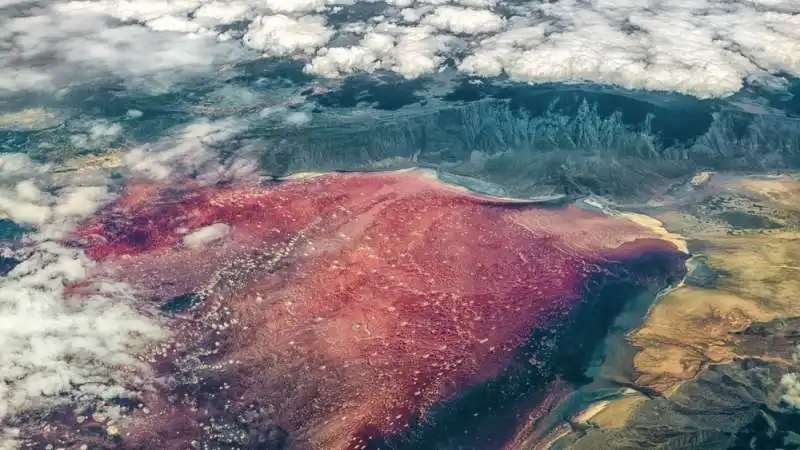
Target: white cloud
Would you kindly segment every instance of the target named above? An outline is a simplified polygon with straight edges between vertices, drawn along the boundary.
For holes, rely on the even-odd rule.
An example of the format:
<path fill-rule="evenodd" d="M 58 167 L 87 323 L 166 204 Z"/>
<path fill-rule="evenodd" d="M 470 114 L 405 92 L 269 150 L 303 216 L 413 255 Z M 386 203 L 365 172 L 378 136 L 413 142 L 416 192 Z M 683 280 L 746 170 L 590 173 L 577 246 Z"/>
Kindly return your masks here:
<path fill-rule="evenodd" d="M 16 180 L 20 181 L 45 174 L 49 168 L 47 165 L 40 165 L 33 162 L 28 155 L 21 153 L 0 153 L 0 181 L 5 180 L 9 181 Z"/>
<path fill-rule="evenodd" d="M 63 2 L 61 9 L 76 11 L 78 10 L 101 16 L 106 15 L 122 21 L 135 21 L 148 22 L 166 16 L 176 16 L 185 15 L 201 6 L 205 2 L 198 0 L 102 0 L 97 1 L 89 0 Z"/>
<path fill-rule="evenodd" d="M 85 124 L 86 132 L 74 134 L 70 137 L 71 144 L 79 148 L 90 149 L 99 149 L 107 146 L 116 140 L 122 133 L 122 126 L 105 120 L 95 120 Z"/>
<path fill-rule="evenodd" d="M 406 29 L 398 39 L 397 44 L 393 52 L 394 63 L 391 69 L 407 77 L 416 77 L 436 71 L 441 66 L 452 39 L 446 35 L 438 35 L 429 27 L 420 26 Z"/>
<path fill-rule="evenodd" d="M 61 190 L 59 198 L 53 210 L 56 216 L 65 217 L 87 217 L 95 212 L 104 204 L 108 201 L 111 197 L 105 186 L 71 186 Z"/>
<path fill-rule="evenodd" d="M 410 78 L 441 70 L 448 61 L 466 73 L 487 76 L 505 74 L 523 81 L 580 81 L 615 84 L 631 88 L 677 91 L 703 97 L 726 95 L 739 90 L 746 79 L 763 79 L 770 73 L 783 72 L 800 77 L 800 4 L 790 0 L 734 0 L 722 3 L 715 0 L 686 0 L 675 2 L 620 0 L 562 0 L 554 2 L 487 0 L 391 0 L 385 9 L 372 0 L 156 0 L 139 1 L 91 0 L 83 1 L 59 1 L 41 6 L 29 6 L 29 15 L 0 19 L 0 38 L 5 44 L 0 60 L 5 70 L 0 75 L 0 89 L 53 89 L 69 82 L 109 74 L 155 89 L 164 89 L 188 77 L 210 73 L 223 63 L 255 57 L 246 47 L 265 55 L 306 59 L 308 73 L 330 76 L 389 69 Z M 220 26 L 241 22 L 247 31 L 224 31 Z M 352 42 L 353 37 L 360 43 L 340 48 L 339 42 Z M 390 37 L 375 47 L 374 36 Z"/>
<path fill-rule="evenodd" d="M 302 126 L 309 124 L 312 120 L 312 115 L 308 112 L 303 112 L 299 111 L 290 113 L 285 117 L 284 122 L 288 125 L 297 127 Z"/>
<path fill-rule="evenodd" d="M 178 5 L 187 10 L 191 5 L 156 1 L 132 3 L 128 2 L 54 2 L 44 7 L 31 7 L 30 15 L 0 18 L 0 39 L 3 43 L 0 62 L 4 69 L 0 75 L 0 93 L 22 90 L 55 90 L 73 83 L 87 82 L 105 76 L 119 77 L 130 84 L 158 91 L 167 89 L 173 84 L 192 76 L 210 74 L 216 67 L 242 53 L 235 45 L 219 43 L 215 32 L 201 33 L 202 26 L 191 21 L 167 14 L 181 9 L 171 5 Z M 120 23 L 119 20 L 141 20 L 147 24 Z"/>
<path fill-rule="evenodd" d="M 784 390 L 784 394 L 780 398 L 789 405 L 797 409 L 800 409 L 800 374 L 796 373 L 789 373 L 782 376 L 780 384 Z M 793 360 L 795 364 L 800 364 L 800 346 L 798 346 L 793 353 Z"/>
<path fill-rule="evenodd" d="M 522 23 L 481 43 L 461 64 L 462 70 L 480 75 L 494 75 L 504 72 L 520 80 L 543 82 L 571 80 L 615 84 L 625 87 L 684 92 L 703 97 L 730 93 L 739 89 L 748 71 L 758 70 L 738 54 L 722 50 L 714 40 L 715 31 L 709 28 L 699 27 L 682 11 L 674 15 L 664 11 L 655 16 L 632 13 L 627 16 L 628 23 L 635 31 L 623 29 L 624 16 L 609 20 L 607 11 L 580 10 L 570 6 L 550 8 L 548 12 L 564 19 L 557 22 L 568 28 L 561 32 L 553 29 L 554 21 Z"/>
<path fill-rule="evenodd" d="M 147 177 L 156 180 L 165 180 L 175 172 L 187 174 L 200 170 L 204 172 L 217 172 L 223 170 L 212 147 L 223 143 L 236 135 L 245 129 L 245 124 L 234 119 L 227 119 L 215 122 L 203 120 L 189 125 L 183 128 L 180 133 L 155 144 L 138 147 L 126 154 L 124 159 L 127 166 L 135 175 Z"/>
<path fill-rule="evenodd" d="M 480 0 L 453 2 L 434 0 L 420 2 L 396 0 L 390 3 L 401 9 L 393 16 L 387 16 L 375 27 L 366 29 L 362 42 L 353 47 L 321 49 L 307 66 L 307 72 L 328 76 L 364 71 L 393 70 L 409 77 L 439 71 L 448 56 L 455 59 L 457 68 L 473 75 L 496 76 L 505 73 L 518 80 L 538 82 L 579 81 L 613 84 L 635 89 L 668 90 L 706 97 L 730 94 L 741 88 L 745 79 L 782 71 L 800 76 L 800 13 L 800 6 L 780 1 L 761 2 L 757 7 L 752 3 L 727 3 L 724 8 L 710 1 L 702 0 L 663 3 L 617 0 L 498 3 Z M 367 45 L 366 37 L 378 30 L 396 38 L 395 47 L 377 51 Z M 494 9 L 500 5 L 513 14 L 503 19 Z M 406 39 L 406 45 L 399 46 L 400 39 Z"/>
<path fill-rule="evenodd" d="M 133 109 L 131 109 L 126 112 L 126 117 L 130 119 L 137 119 L 142 117 L 143 116 L 143 112 L 139 110 Z"/>
<path fill-rule="evenodd" d="M 147 388 L 151 372 L 140 356 L 150 345 L 168 337 L 163 325 L 137 306 L 136 294 L 130 286 L 105 277 L 102 264 L 89 260 L 81 249 L 63 245 L 63 239 L 76 223 L 91 215 L 113 198 L 106 188 L 106 178 L 66 172 L 57 185 L 50 184 L 48 166 L 40 166 L 22 154 L 0 154 L 0 213 L 9 214 L 15 220 L 36 225 L 37 231 L 27 237 L 12 255 L 22 261 L 6 276 L 0 278 L 0 348 L 0 422 L 24 412 L 127 395 L 135 390 Z M 133 174 L 167 176 L 174 172 L 187 171 L 211 182 L 222 177 L 248 176 L 256 169 L 253 161 L 243 158 L 225 164 L 216 157 L 214 147 L 225 143 L 244 129 L 245 123 L 227 120 L 215 122 L 199 122 L 182 128 L 175 135 L 155 144 L 137 149 L 126 159 Z M 183 238 L 186 247 L 195 248 L 225 237 L 231 228 L 225 224 L 217 224 L 191 231 Z M 0 448 L 15 446 L 15 429 L 0 429 Z M 69 289 L 79 283 L 80 289 Z M 99 127 L 106 131 L 108 123 Z M 91 123 L 87 129 L 97 129 Z"/>
<path fill-rule="evenodd" d="M 47 173 L 47 166 L 37 166 L 27 155 L 18 153 L 0 154 L 0 195 L 0 217 L 7 217 L 16 222 L 34 225 L 42 224 L 51 218 L 52 212 L 49 204 L 45 204 L 44 195 L 34 180 Z"/>
<path fill-rule="evenodd" d="M 332 3 L 325 0 L 265 0 L 264 2 L 268 10 L 283 13 L 303 13 L 323 10 L 328 3 Z"/>
<path fill-rule="evenodd" d="M 371 32 L 364 37 L 358 46 L 345 48 L 341 47 L 326 49 L 313 59 L 307 68 L 309 72 L 331 76 L 335 76 L 344 73 L 363 72 L 371 72 L 383 68 L 382 59 L 389 55 L 395 45 L 395 39 L 392 35 L 375 32 Z"/>
<path fill-rule="evenodd" d="M 91 264 L 80 251 L 66 248 L 52 242 L 44 242 L 33 248 L 25 260 L 0 281 L 0 344 L 5 349 L 0 356 L 0 364 L 4 369 L 0 376 L 0 419 L 32 408 L 52 406 L 69 401 L 94 400 L 95 396 L 115 396 L 125 391 L 124 385 L 140 380 L 127 378 L 125 372 L 117 373 L 112 367 L 125 367 L 144 376 L 143 365 L 134 357 L 146 344 L 164 335 L 158 326 L 127 305 L 133 300 L 132 293 L 124 285 L 91 279 L 91 294 L 84 298 L 68 295 L 64 285 L 86 280 Z"/>
<path fill-rule="evenodd" d="M 781 386 L 784 388 L 785 392 L 782 396 L 782 400 L 794 408 L 800 409 L 800 375 L 795 373 L 784 374 L 781 380 Z"/>
<path fill-rule="evenodd" d="M 19 199 L 26 201 L 36 202 L 41 200 L 43 193 L 35 183 L 31 180 L 23 180 L 15 186 L 17 195 Z"/>
<path fill-rule="evenodd" d="M 181 33 L 194 33 L 207 31 L 197 22 L 183 17 L 167 16 L 162 16 L 147 23 L 147 27 L 155 31 L 169 31 Z"/>
<path fill-rule="evenodd" d="M 194 17 L 196 21 L 206 27 L 212 27 L 221 24 L 225 24 L 244 19 L 249 16 L 255 5 L 247 2 L 237 1 L 215 1 L 205 3 L 194 11 Z"/>
<path fill-rule="evenodd" d="M 404 22 L 411 23 L 417 23 L 428 13 L 433 9 L 429 6 L 422 6 L 424 7 L 412 8 L 405 8 L 400 11 L 400 17 Z"/>
<path fill-rule="evenodd" d="M 228 235 L 230 228 L 227 224 L 221 223 L 217 223 L 190 232 L 183 237 L 182 241 L 185 246 L 192 249 L 202 248 L 205 244 L 219 240 Z"/>
<path fill-rule="evenodd" d="M 25 154 L 0 155 L 0 210 L 16 221 L 37 225 L 38 231 L 28 237 L 13 254 L 22 262 L 0 280 L 0 365 L 0 421 L 22 412 L 77 402 L 85 402 L 122 395 L 145 381 L 148 370 L 136 356 L 149 344 L 164 337 L 165 333 L 157 323 L 133 308 L 135 294 L 125 284 L 93 276 L 95 266 L 80 249 L 66 247 L 59 242 L 72 224 L 92 213 L 111 198 L 104 185 L 87 185 L 89 178 L 77 176 L 62 187 L 48 185 L 47 166 L 37 166 Z M 14 429 L 0 432 L 0 445 L 13 446 Z M 71 293 L 69 286 L 82 282 L 81 294 Z"/>
<path fill-rule="evenodd" d="M 393 35 L 372 31 L 363 37 L 358 46 L 348 47 L 336 47 L 322 50 L 306 67 L 307 72 L 331 77 L 349 73 L 362 72 L 373 72 L 380 69 L 389 69 L 384 65 L 397 43 Z"/>
<path fill-rule="evenodd" d="M 299 53 L 308 54 L 313 54 L 316 49 L 326 44 L 334 32 L 326 27 L 324 18 L 315 16 L 306 16 L 298 18 L 294 18 L 281 14 L 276 15 L 260 16 L 251 23 L 243 39 L 244 44 L 271 56 L 287 56 Z"/>
<path fill-rule="evenodd" d="M 512 26 L 508 31 L 488 38 L 481 43 L 480 51 L 469 55 L 460 62 L 460 69 L 466 72 L 488 76 L 497 76 L 503 73 L 509 63 L 519 58 L 523 58 L 522 54 L 528 49 L 531 43 L 542 42 L 545 38 L 545 27 Z"/>
<path fill-rule="evenodd" d="M 378 70 L 389 70 L 400 74 L 408 78 L 414 78 L 439 70 L 454 39 L 451 35 L 437 33 L 436 28 L 428 25 L 404 26 L 382 23 L 371 29 L 357 46 L 339 49 L 338 48 L 324 49 L 304 68 L 306 72 L 322 76 L 333 77 L 352 72 L 370 72 Z"/>
<path fill-rule="evenodd" d="M 4 216 L 9 218 L 13 221 L 21 224 L 32 225 L 38 225 L 46 222 L 52 215 L 51 209 L 47 206 L 40 205 L 35 202 L 30 202 L 23 199 L 14 199 L 13 195 L 9 190 L 0 189 L 0 217 Z"/>
<path fill-rule="evenodd" d="M 424 23 L 431 25 L 439 29 L 458 34 L 479 34 L 499 31 L 504 25 L 504 20 L 499 16 L 488 10 L 467 8 L 448 6 L 440 6 L 430 15 L 424 18 Z"/>

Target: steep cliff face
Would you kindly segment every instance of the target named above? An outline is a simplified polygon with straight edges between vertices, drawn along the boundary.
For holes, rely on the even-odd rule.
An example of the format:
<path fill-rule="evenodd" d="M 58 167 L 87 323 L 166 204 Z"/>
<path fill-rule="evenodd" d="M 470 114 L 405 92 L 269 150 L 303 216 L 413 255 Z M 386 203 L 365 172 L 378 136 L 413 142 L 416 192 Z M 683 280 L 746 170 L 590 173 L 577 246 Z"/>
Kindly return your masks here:
<path fill-rule="evenodd" d="M 116 434 L 99 438 L 64 434 L 53 424 L 49 440 L 133 448 L 219 447 L 332 449 L 469 447 L 499 449 L 512 440 L 517 429 L 565 392 L 560 380 L 581 380 L 588 360 L 626 300 L 645 291 L 655 291 L 684 277 L 684 254 L 652 229 L 621 217 L 609 217 L 570 206 L 554 208 L 509 199 L 482 197 L 440 182 L 426 172 L 408 171 L 371 174 L 327 174 L 276 182 L 266 186 L 240 185 L 219 186 L 131 184 L 122 198 L 79 229 L 75 239 L 112 276 L 126 281 L 167 314 L 173 337 L 144 358 L 153 365 L 158 382 L 120 424 Z"/>

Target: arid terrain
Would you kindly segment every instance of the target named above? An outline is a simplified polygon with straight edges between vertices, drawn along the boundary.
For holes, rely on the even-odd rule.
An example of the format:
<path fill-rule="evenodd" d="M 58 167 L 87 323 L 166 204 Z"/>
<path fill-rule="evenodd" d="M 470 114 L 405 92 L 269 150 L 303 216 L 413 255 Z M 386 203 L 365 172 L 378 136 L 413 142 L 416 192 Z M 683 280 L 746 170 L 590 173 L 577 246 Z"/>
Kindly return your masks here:
<path fill-rule="evenodd" d="M 796 319 L 800 314 L 797 293 L 800 289 L 800 182 L 789 176 L 754 177 L 706 174 L 696 177 L 682 194 L 699 201 L 650 213 L 668 230 L 684 237 L 693 256 L 687 265 L 689 272 L 683 284 L 658 300 L 651 308 L 644 322 L 626 337 L 633 355 L 631 367 L 609 366 L 603 375 L 635 387 L 612 399 L 597 403 L 571 419 L 573 426 L 561 426 L 551 437 L 566 435 L 553 443 L 553 448 L 606 448 L 613 442 L 612 448 L 686 448 L 725 448 L 738 440 L 758 418 L 766 415 L 773 424 L 784 410 L 791 411 L 793 398 L 781 397 L 791 389 L 791 372 L 799 370 L 795 350 L 800 341 Z M 778 438 L 769 445 L 790 445 Z"/>

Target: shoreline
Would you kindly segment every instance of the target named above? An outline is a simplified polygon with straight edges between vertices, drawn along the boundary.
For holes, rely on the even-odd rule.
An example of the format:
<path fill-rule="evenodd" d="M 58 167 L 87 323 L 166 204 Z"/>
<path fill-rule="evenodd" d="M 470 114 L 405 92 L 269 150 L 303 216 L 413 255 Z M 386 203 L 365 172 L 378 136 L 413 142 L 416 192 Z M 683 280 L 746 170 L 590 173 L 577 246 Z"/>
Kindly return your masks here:
<path fill-rule="evenodd" d="M 763 393 L 777 407 L 781 392 L 779 374 L 791 369 L 792 360 L 793 337 L 787 336 L 788 344 L 762 348 L 751 343 L 752 327 L 769 328 L 772 321 L 800 316 L 800 309 L 791 302 L 793 271 L 799 266 L 800 234 L 795 230 L 800 216 L 795 214 L 800 184 L 791 176 L 762 176 L 742 177 L 702 173 L 702 181 L 695 188 L 709 193 L 710 205 L 715 205 L 713 198 L 723 198 L 722 206 L 705 206 L 689 208 L 678 214 L 667 209 L 653 214 L 669 232 L 683 236 L 694 255 L 687 262 L 687 275 L 680 285 L 664 293 L 654 302 L 639 326 L 625 334 L 626 345 L 635 349 L 629 383 L 655 390 L 659 396 L 653 399 L 643 396 L 633 401 L 622 395 L 616 399 L 591 403 L 571 417 L 572 431 L 550 436 L 554 448 L 561 448 L 562 442 L 570 448 L 584 448 L 577 443 L 599 442 L 607 439 L 591 431 L 595 427 L 624 436 L 647 436 L 646 428 L 637 428 L 653 408 L 659 408 L 658 397 L 685 396 L 697 389 L 695 380 L 709 376 L 721 370 L 740 370 L 737 361 L 759 361 L 777 370 L 771 379 L 772 390 Z M 722 223 L 725 211 L 742 211 L 782 220 L 780 229 L 740 229 L 741 225 Z M 625 411 L 630 415 L 624 420 L 608 420 Z M 756 198 L 763 202 L 759 208 L 749 209 Z M 714 398 L 698 400 L 697 408 Z M 679 363 L 690 364 L 689 369 L 680 369 Z M 671 439 L 654 436 L 648 439 Z"/>

